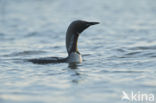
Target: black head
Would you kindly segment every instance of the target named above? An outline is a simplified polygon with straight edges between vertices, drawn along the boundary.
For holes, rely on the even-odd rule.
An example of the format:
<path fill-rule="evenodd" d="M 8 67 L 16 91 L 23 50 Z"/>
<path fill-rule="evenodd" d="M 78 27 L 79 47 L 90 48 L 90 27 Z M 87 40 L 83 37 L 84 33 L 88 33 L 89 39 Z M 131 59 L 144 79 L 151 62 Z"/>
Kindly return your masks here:
<path fill-rule="evenodd" d="M 99 24 L 99 22 L 91 22 L 80 20 L 75 20 L 77 21 L 73 21 L 70 25 L 68 29 L 70 29 L 71 32 L 72 30 L 72 32 L 80 34 L 82 32 L 87 28 L 90 26 L 97 24 Z"/>

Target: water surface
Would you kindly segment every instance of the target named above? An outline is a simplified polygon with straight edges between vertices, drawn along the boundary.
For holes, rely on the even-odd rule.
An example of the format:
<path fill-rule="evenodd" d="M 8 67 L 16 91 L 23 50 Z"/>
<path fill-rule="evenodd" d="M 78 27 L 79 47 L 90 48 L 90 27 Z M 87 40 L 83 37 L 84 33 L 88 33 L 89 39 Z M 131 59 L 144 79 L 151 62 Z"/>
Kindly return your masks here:
<path fill-rule="evenodd" d="M 122 91 L 130 92 L 132 91 L 136 92 L 140 91 L 143 93 L 151 93 L 156 94 L 156 25 L 156 0 L 77 0 L 0 0 L 0 103 L 125 103 L 126 101 L 121 100 Z M 83 32 L 79 39 L 79 50 L 83 57 L 84 61 L 80 64 L 75 65 L 66 63 L 56 64 L 38 65 L 23 61 L 22 59 L 57 56 L 62 58 L 67 56 L 65 45 L 65 33 L 68 26 L 72 21 L 78 19 L 93 21 L 99 21 L 101 24 L 91 27 Z"/>

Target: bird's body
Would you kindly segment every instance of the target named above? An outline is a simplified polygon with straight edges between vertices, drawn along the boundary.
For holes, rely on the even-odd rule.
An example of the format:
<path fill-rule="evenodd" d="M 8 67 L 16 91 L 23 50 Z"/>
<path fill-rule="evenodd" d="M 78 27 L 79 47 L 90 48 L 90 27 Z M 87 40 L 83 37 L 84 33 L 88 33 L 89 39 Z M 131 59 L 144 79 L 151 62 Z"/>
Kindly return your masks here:
<path fill-rule="evenodd" d="M 74 52 L 73 52 L 69 55 L 71 56 L 68 56 L 67 62 L 72 62 L 81 63 L 82 62 L 82 58 L 81 54 Z"/>
<path fill-rule="evenodd" d="M 70 54 L 71 55 L 65 58 L 59 57 L 48 57 L 44 58 L 32 59 L 27 60 L 29 61 L 36 64 L 42 64 L 55 63 L 73 63 L 71 62 L 77 63 L 81 63 L 82 62 L 82 58 L 81 54 L 75 53 L 77 52 L 73 52 Z"/>
<path fill-rule="evenodd" d="M 82 62 L 82 57 L 78 50 L 77 41 L 78 43 L 78 38 L 81 33 L 82 32 L 87 28 L 92 25 L 98 24 L 98 22 L 90 22 L 79 20 L 72 22 L 69 26 L 66 33 L 66 48 L 68 53 L 68 57 L 64 58 L 54 57 L 43 58 L 35 59 L 29 59 L 28 61 L 39 64 L 55 63 L 62 63 L 67 62 L 69 63 L 74 62 L 78 63 Z"/>

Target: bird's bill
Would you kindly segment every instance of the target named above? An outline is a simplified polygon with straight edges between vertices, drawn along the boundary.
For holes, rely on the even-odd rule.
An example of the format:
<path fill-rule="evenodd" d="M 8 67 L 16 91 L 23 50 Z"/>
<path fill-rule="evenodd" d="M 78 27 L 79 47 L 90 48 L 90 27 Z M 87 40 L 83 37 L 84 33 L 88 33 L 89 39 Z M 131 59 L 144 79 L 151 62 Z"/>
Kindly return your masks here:
<path fill-rule="evenodd" d="M 99 24 L 99 22 L 88 22 L 89 25 L 94 25 Z"/>

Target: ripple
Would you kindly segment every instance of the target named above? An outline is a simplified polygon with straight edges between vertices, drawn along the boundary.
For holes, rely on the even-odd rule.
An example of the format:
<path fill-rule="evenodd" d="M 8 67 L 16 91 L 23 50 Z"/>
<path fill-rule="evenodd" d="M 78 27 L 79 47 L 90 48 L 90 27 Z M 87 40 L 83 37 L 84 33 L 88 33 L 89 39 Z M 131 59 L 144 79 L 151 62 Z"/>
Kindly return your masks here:
<path fill-rule="evenodd" d="M 25 37 L 30 37 L 35 36 L 39 33 L 37 32 L 31 32 L 27 34 L 26 33 Z"/>
<path fill-rule="evenodd" d="M 125 52 L 127 51 L 121 48 L 115 50 L 117 50 L 117 51 L 121 52 Z"/>
<path fill-rule="evenodd" d="M 0 37 L 3 37 L 5 34 L 4 33 L 0 33 Z"/>
<path fill-rule="evenodd" d="M 144 73 L 146 71 L 134 70 L 101 70 L 100 73 Z"/>
<path fill-rule="evenodd" d="M 3 57 L 7 57 L 16 56 L 20 56 L 31 55 L 38 54 L 47 53 L 44 51 L 22 51 L 22 52 L 10 53 L 12 54 L 3 55 Z"/>
<path fill-rule="evenodd" d="M 142 53 L 138 51 L 139 52 L 135 51 L 137 52 L 131 52 L 124 55 L 131 56 L 136 55 Z"/>
<path fill-rule="evenodd" d="M 152 46 L 143 46 L 133 47 L 129 49 L 131 50 L 156 50 L 156 45 Z"/>

